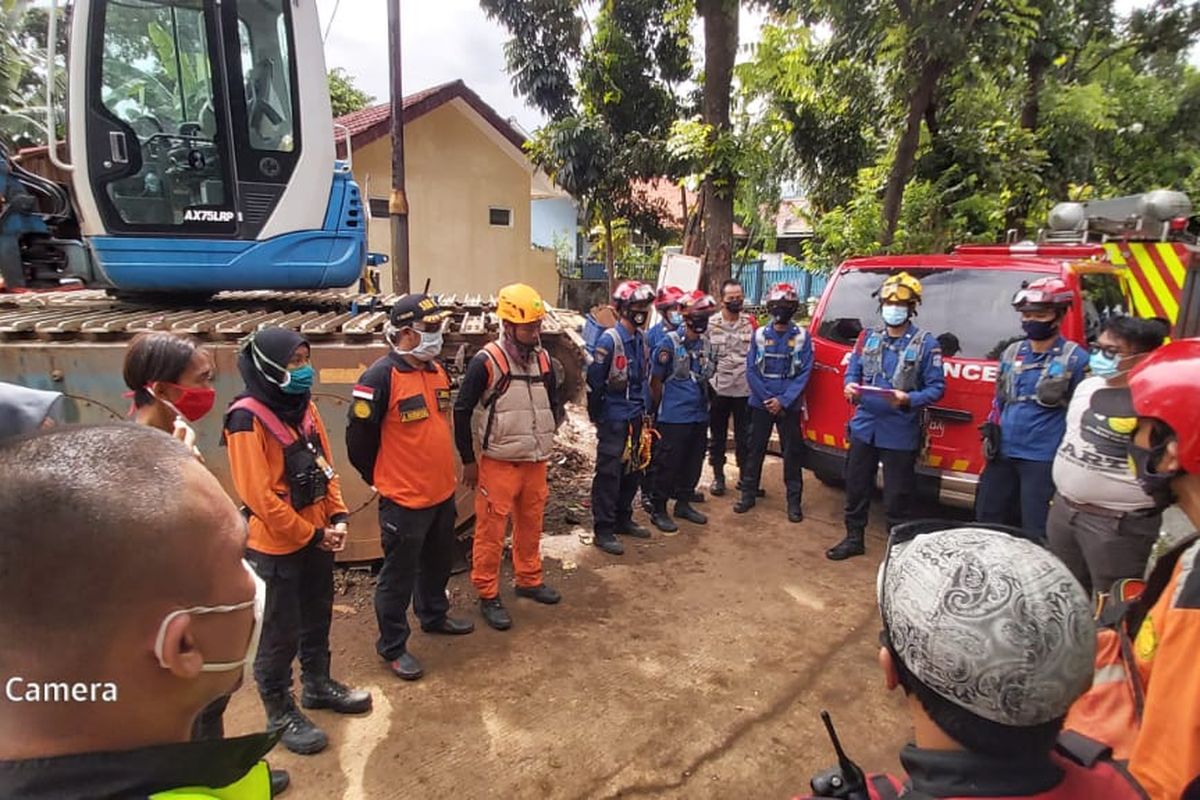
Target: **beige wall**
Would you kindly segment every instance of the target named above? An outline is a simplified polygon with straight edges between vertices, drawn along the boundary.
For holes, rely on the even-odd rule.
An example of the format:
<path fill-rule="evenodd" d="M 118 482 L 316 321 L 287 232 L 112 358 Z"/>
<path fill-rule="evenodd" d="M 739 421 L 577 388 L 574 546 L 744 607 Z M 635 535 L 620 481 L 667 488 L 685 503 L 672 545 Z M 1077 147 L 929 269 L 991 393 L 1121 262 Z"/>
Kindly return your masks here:
<path fill-rule="evenodd" d="M 454 100 L 410 123 L 405 130 L 406 186 L 409 203 L 411 287 L 418 291 L 430 277 L 432 292 L 492 295 L 503 284 L 520 281 L 535 286 L 551 304 L 557 300 L 558 281 L 554 253 L 530 249 L 530 207 L 531 167 L 510 155 L 478 125 L 471 110 Z M 365 195 L 385 199 L 390 191 L 390 143 L 386 136 L 354 152 L 353 173 Z M 371 220 L 368 231 L 370 250 L 390 254 L 390 233 L 388 220 Z M 512 227 L 490 226 L 488 215 L 490 206 L 512 210 Z M 384 269 L 383 290 L 390 290 L 390 269 Z"/>

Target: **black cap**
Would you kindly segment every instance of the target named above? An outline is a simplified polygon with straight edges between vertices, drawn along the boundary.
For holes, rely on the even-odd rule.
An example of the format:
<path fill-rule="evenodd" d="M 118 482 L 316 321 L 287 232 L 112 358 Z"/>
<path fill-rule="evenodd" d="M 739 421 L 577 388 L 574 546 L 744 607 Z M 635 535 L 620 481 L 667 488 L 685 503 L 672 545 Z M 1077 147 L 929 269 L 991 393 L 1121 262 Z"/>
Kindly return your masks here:
<path fill-rule="evenodd" d="M 439 321 L 448 316 L 449 312 L 441 308 L 435 299 L 425 294 L 408 294 L 398 300 L 391 309 L 389 319 L 392 326 L 398 328 L 410 326 L 422 320 Z"/>
<path fill-rule="evenodd" d="M 1131 418 L 1139 416 L 1134 406 L 1131 390 L 1127 387 L 1120 388 L 1107 388 L 1096 391 L 1091 397 L 1090 408 L 1094 413 L 1106 418 Z"/>

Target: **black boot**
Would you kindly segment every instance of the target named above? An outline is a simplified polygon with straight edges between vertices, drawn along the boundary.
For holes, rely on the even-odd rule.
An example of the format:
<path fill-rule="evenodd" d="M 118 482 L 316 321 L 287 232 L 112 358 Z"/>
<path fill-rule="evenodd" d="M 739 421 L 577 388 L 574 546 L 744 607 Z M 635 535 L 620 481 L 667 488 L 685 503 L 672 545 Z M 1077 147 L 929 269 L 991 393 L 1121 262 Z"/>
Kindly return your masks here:
<path fill-rule="evenodd" d="M 705 525 L 707 522 L 707 517 L 702 513 L 692 507 L 688 501 L 681 500 L 676 502 L 674 510 L 674 515 L 676 518 L 683 519 L 697 525 Z"/>
<path fill-rule="evenodd" d="M 703 503 L 707 500 L 705 496 L 701 491 L 695 490 L 690 494 L 689 498 L 689 502 L 694 503 Z"/>
<path fill-rule="evenodd" d="M 678 532 L 678 526 L 667 513 L 665 500 L 657 500 L 654 504 L 650 520 L 654 526 L 664 533 L 670 534 Z"/>
<path fill-rule="evenodd" d="M 290 785 L 290 775 L 286 770 L 278 769 L 269 769 L 271 797 L 276 797 L 283 793 Z"/>
<path fill-rule="evenodd" d="M 756 498 L 753 492 L 742 491 L 738 500 L 735 504 L 733 508 L 734 513 L 741 514 L 746 513 L 756 505 Z"/>
<path fill-rule="evenodd" d="M 625 535 L 633 538 L 648 539 L 652 536 L 650 530 L 635 523 L 630 519 L 619 523 L 615 532 L 618 535 Z"/>
<path fill-rule="evenodd" d="M 561 600 L 561 594 L 553 588 L 543 583 L 535 586 L 527 587 L 515 586 L 515 594 L 520 597 L 532 599 L 539 603 L 549 605 L 558 604 Z"/>
<path fill-rule="evenodd" d="M 480 598 L 480 609 L 486 623 L 492 628 L 499 631 L 508 630 L 512 625 L 511 616 L 505 608 L 499 596 L 491 598 Z"/>
<path fill-rule="evenodd" d="M 301 702 L 302 707 L 308 709 L 328 709 L 340 714 L 360 714 L 369 711 L 372 706 L 372 697 L 367 691 L 352 689 L 334 680 L 326 674 L 304 678 Z"/>
<path fill-rule="evenodd" d="M 296 705 L 290 692 L 261 697 L 267 714 L 267 723 L 269 730 L 281 732 L 281 741 L 288 750 L 301 755 L 312 755 L 325 749 L 328 743 L 327 735 L 304 715 Z"/>
<path fill-rule="evenodd" d="M 802 522 L 804 518 L 800 502 L 798 500 L 797 502 L 788 504 L 788 519 L 790 523 L 798 523 Z"/>
<path fill-rule="evenodd" d="M 826 557 L 830 560 L 838 561 L 865 554 L 864 535 L 862 531 L 849 531 L 844 539 L 832 548 L 826 551 Z"/>
<path fill-rule="evenodd" d="M 710 487 L 710 493 L 714 496 L 723 496 L 727 489 L 723 468 L 714 468 L 714 477 Z"/>

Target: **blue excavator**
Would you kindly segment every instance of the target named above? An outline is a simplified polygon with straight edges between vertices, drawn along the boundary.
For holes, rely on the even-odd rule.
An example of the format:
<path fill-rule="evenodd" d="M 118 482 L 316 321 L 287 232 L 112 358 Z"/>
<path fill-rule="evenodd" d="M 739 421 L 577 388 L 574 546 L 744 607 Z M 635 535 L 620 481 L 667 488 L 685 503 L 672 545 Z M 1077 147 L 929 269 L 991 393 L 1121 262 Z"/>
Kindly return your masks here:
<path fill-rule="evenodd" d="M 226 290 L 286 290 L 346 287 L 361 279 L 368 259 L 364 206 L 347 162 L 336 160 L 333 123 L 315 0 L 77 0 L 61 15 L 68 26 L 66 142 L 58 141 L 52 81 L 48 81 L 46 130 L 49 160 L 70 179 L 68 186 L 29 172 L 0 148 L 0 273 L 8 290 L 82 286 L 161 296 L 177 293 L 194 297 Z M 50 5 L 46 74 L 53 74 L 59 10 L 57 0 Z"/>

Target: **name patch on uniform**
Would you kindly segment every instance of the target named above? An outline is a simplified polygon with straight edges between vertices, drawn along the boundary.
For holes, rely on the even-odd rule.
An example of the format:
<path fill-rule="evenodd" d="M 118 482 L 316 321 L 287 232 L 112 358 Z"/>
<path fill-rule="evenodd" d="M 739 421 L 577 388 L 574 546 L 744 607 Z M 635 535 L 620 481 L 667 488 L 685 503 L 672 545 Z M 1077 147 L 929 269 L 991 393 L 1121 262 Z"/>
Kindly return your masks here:
<path fill-rule="evenodd" d="M 451 393 L 449 389 L 437 389 L 436 392 L 437 402 L 439 411 L 444 412 L 450 408 Z"/>
<path fill-rule="evenodd" d="M 402 422 L 413 422 L 427 419 L 430 415 L 430 413 L 423 395 L 415 395 L 415 396 L 403 399 L 398 404 L 397 409 Z"/>

